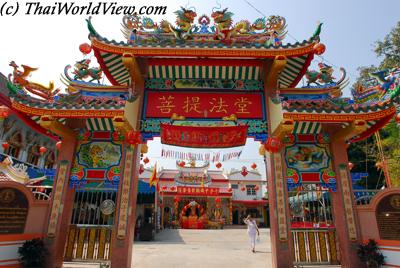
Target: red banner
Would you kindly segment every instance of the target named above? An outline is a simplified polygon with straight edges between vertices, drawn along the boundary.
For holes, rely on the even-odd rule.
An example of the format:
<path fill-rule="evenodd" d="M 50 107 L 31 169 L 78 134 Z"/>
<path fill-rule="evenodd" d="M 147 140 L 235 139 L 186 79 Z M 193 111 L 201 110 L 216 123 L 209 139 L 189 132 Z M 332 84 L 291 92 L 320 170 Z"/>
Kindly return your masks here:
<path fill-rule="evenodd" d="M 186 195 L 205 196 L 217 196 L 221 194 L 219 190 L 219 188 L 203 187 L 196 187 L 182 186 L 178 186 L 177 189 L 177 194 L 180 195 Z M 226 194 L 228 193 L 223 193 Z"/>
<path fill-rule="evenodd" d="M 246 141 L 248 125 L 233 126 L 213 127 L 202 126 L 204 127 L 192 126 L 185 126 L 161 124 L 161 143 L 163 144 L 186 147 L 201 148 L 225 148 L 241 146 L 245 145 Z"/>
<path fill-rule="evenodd" d="M 215 93 L 193 92 L 159 92 L 151 91 L 147 93 L 146 109 L 145 114 L 146 118 L 169 118 L 175 113 L 180 116 L 183 116 L 189 118 L 220 118 L 234 114 L 239 118 L 258 119 L 263 119 L 263 95 L 260 93 Z"/>

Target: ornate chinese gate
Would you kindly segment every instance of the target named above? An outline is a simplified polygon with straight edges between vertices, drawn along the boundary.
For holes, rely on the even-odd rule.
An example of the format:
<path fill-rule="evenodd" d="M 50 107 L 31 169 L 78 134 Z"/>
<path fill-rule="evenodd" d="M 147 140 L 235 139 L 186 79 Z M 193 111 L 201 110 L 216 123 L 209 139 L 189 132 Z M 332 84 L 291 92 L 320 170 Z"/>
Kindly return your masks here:
<path fill-rule="evenodd" d="M 232 13 L 224 9 L 214 8 L 210 17 L 203 14 L 194 24 L 197 13 L 193 10 L 183 8 L 177 12 L 177 26 L 165 21 L 158 24 L 147 18 L 132 15 L 123 17 L 123 31 L 126 41 L 117 43 L 99 35 L 89 19 L 87 23 L 91 45 L 83 44 L 80 49 L 86 55 L 93 51 L 101 68 L 92 68 L 88 56 L 74 64 L 73 78 L 66 66 L 63 78 L 68 85 L 67 93 L 59 96 L 51 83 L 48 88 L 28 80 L 28 75 L 34 68 L 21 69 L 13 61 L 13 78 L 7 85 L 13 95 L 11 102 L 12 108 L 26 114 L 27 119 L 36 121 L 45 129 L 61 137 L 62 143 L 48 229 L 50 252 L 49 262 L 55 267 L 61 267 L 63 259 L 83 259 L 110 260 L 115 267 L 131 267 L 132 245 L 141 144 L 158 135 L 173 145 L 183 144 L 209 148 L 211 138 L 214 146 L 220 148 L 242 145 L 246 136 L 262 142 L 259 153 L 266 159 L 271 223 L 271 238 L 274 267 L 292 267 L 294 263 L 337 263 L 339 259 L 343 267 L 360 267 L 354 247 L 359 241 L 357 234 L 357 219 L 354 213 L 346 147 L 347 142 L 361 140 L 384 126 L 397 110 L 391 101 L 398 91 L 381 103 L 369 103 L 367 109 L 340 97 L 345 80 L 345 70 L 339 80 L 334 80 L 332 67 L 322 63 L 318 64 L 319 70 L 307 70 L 314 56 L 324 53 L 325 47 L 320 41 L 321 23 L 310 39 L 296 44 L 282 44 L 286 31 L 286 20 L 278 15 L 258 19 L 252 24 L 245 20 L 233 24 Z M 220 155 L 195 155 L 191 149 L 179 156 L 219 159 Z M 98 85 L 92 81 L 101 81 L 103 71 L 112 85 Z M 307 86 L 295 88 L 304 75 L 308 80 Z M 240 155 L 240 151 L 221 157 L 225 160 Z M 117 211 L 108 214 L 112 201 Z M 27 91 L 41 98 L 33 98 Z M 241 129 L 236 134 L 231 128 Z M 67 235 L 64 229 L 70 225 Z"/>

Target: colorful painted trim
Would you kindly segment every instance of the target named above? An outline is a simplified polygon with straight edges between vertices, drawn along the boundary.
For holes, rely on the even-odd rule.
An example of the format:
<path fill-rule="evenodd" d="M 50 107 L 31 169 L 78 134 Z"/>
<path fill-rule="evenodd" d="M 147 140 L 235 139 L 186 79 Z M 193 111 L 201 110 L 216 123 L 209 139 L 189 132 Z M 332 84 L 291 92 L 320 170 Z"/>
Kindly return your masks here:
<path fill-rule="evenodd" d="M 116 116 L 122 116 L 125 112 L 122 110 L 105 110 L 101 109 L 97 110 L 91 109 L 76 109 L 64 110 L 55 108 L 51 109 L 51 108 L 46 109 L 40 108 L 30 107 L 26 105 L 13 101 L 12 103 L 12 107 L 17 110 L 27 114 L 40 116 L 44 115 L 56 117 L 75 118 L 86 118 L 99 117 L 112 118 Z"/>
<path fill-rule="evenodd" d="M 320 133 L 322 128 L 322 127 L 321 123 L 315 122 L 295 122 L 293 133 L 294 134 L 313 134 Z"/>
<path fill-rule="evenodd" d="M 114 131 L 114 127 L 111 118 L 88 118 L 86 121 L 86 128 L 91 131 Z"/>

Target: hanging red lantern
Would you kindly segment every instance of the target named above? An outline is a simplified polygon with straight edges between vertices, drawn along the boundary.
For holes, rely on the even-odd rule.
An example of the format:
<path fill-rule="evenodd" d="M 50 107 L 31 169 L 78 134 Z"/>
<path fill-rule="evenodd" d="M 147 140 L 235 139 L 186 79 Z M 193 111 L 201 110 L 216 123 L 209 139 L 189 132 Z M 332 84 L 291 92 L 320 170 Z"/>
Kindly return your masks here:
<path fill-rule="evenodd" d="M 144 164 L 146 164 L 150 162 L 149 158 L 147 157 L 143 159 Z"/>
<path fill-rule="evenodd" d="M 3 119 L 8 117 L 10 113 L 10 109 L 8 107 L 4 106 L 0 106 L 0 118 Z"/>
<path fill-rule="evenodd" d="M 116 131 L 115 130 L 112 134 L 112 137 L 114 141 L 118 141 L 120 137 L 119 133 Z"/>
<path fill-rule="evenodd" d="M 165 191 L 166 191 L 168 187 L 166 186 L 162 186 L 162 190 Z"/>
<path fill-rule="evenodd" d="M 181 161 L 181 163 L 180 161 L 178 165 L 181 167 L 184 167 L 186 165 L 185 161 Z"/>
<path fill-rule="evenodd" d="M 242 176 L 244 176 L 244 177 L 248 175 L 247 168 L 246 167 L 242 167 L 242 171 L 241 172 Z"/>
<path fill-rule="evenodd" d="M 217 197 L 216 199 L 215 197 L 215 202 L 218 203 L 222 202 L 221 201 L 221 198 Z"/>
<path fill-rule="evenodd" d="M 251 166 L 251 168 L 255 170 L 257 168 L 257 164 L 255 163 L 254 162 Z"/>
<path fill-rule="evenodd" d="M 282 141 L 279 138 L 275 137 L 269 137 L 264 145 L 266 150 L 271 153 L 275 153 L 279 152 L 283 145 Z"/>
<path fill-rule="evenodd" d="M 10 147 L 9 146 L 8 142 L 3 142 L 2 145 L 3 149 L 6 150 Z"/>
<path fill-rule="evenodd" d="M 351 162 L 349 162 L 348 165 L 349 170 L 352 170 L 354 166 L 355 165 Z"/>
<path fill-rule="evenodd" d="M 40 154 L 42 155 L 47 152 L 47 148 L 43 146 L 42 145 L 39 149 Z"/>
<path fill-rule="evenodd" d="M 140 132 L 133 130 L 132 130 L 128 132 L 127 137 L 127 142 L 132 145 L 137 145 L 141 143 L 141 137 Z"/>
<path fill-rule="evenodd" d="M 179 196 L 175 196 L 174 198 L 174 202 L 178 203 L 179 201 L 180 203 L 181 198 Z"/>
<path fill-rule="evenodd" d="M 62 145 L 62 141 L 58 141 L 55 146 L 56 146 L 56 149 L 59 150 L 60 150 Z"/>
<path fill-rule="evenodd" d="M 215 165 L 218 169 L 222 167 L 222 165 L 219 161 L 218 163 L 215 164 L 217 165 Z"/>
<path fill-rule="evenodd" d="M 400 113 L 397 113 L 395 117 L 395 119 L 399 125 L 400 123 Z"/>
<path fill-rule="evenodd" d="M 140 164 L 139 170 L 139 174 L 142 174 L 144 171 L 144 165 L 142 164 Z"/>
<path fill-rule="evenodd" d="M 86 55 L 90 53 L 92 50 L 91 44 L 90 46 L 88 43 L 84 43 L 80 45 L 79 44 L 79 49 L 82 53 Z"/>
<path fill-rule="evenodd" d="M 241 188 L 242 193 L 243 192 L 247 189 L 243 186 L 242 188 Z"/>
<path fill-rule="evenodd" d="M 260 189 L 258 185 L 257 184 L 254 188 L 255 191 L 258 191 Z"/>
<path fill-rule="evenodd" d="M 314 49 L 315 54 L 320 55 L 321 55 L 325 52 L 326 48 L 326 46 L 325 45 L 321 43 L 316 43 L 318 44 L 314 45 L 313 49 Z"/>

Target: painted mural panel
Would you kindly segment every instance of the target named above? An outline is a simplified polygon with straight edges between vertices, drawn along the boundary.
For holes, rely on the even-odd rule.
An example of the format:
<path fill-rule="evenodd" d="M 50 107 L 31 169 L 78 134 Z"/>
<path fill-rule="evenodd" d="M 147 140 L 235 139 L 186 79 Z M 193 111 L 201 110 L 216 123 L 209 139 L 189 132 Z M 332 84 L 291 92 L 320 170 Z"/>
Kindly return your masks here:
<path fill-rule="evenodd" d="M 311 183 L 316 183 L 333 191 L 336 191 L 336 174 L 332 169 L 331 156 L 329 146 L 329 137 L 325 134 L 321 133 L 317 135 L 309 134 L 311 135 L 289 135 L 285 137 L 284 142 L 286 143 L 285 156 L 286 165 L 287 165 L 286 177 L 289 190 L 291 190 L 304 184 Z"/>
<path fill-rule="evenodd" d="M 121 171 L 122 145 L 121 141 L 112 139 L 112 133 L 104 131 L 90 132 L 89 131 L 79 135 L 79 141 L 76 151 L 76 155 L 71 172 L 70 181 L 70 186 L 78 188 L 117 188 L 121 177 Z"/>

